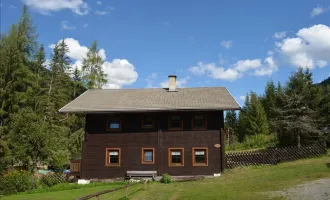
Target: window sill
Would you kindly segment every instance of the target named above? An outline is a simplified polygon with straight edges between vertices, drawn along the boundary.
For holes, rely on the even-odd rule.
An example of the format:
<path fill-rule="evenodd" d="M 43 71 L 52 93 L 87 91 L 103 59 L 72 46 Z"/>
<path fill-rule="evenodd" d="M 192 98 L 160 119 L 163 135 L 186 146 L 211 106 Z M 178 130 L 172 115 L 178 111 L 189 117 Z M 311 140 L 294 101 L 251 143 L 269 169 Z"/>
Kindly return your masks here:
<path fill-rule="evenodd" d="M 151 164 L 155 164 L 155 162 L 142 162 L 142 164 L 148 164 L 146 165 Z"/>
<path fill-rule="evenodd" d="M 183 164 L 176 164 L 178 165 L 174 164 L 170 164 L 169 167 L 183 167 L 185 165 Z"/>
<path fill-rule="evenodd" d="M 202 166 L 200 167 L 206 166 L 204 167 L 208 166 L 208 164 L 202 163 L 198 164 L 193 164 L 194 167 L 199 167 Z"/>
<path fill-rule="evenodd" d="M 104 166 L 109 167 L 120 167 L 120 164 L 107 164 Z"/>

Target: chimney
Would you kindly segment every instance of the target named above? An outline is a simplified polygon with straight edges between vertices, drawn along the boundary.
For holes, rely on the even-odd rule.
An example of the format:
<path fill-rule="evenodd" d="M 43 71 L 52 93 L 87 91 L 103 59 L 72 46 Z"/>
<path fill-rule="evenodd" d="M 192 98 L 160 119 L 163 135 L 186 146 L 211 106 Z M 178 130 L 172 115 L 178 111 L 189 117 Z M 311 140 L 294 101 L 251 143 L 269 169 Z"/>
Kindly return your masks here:
<path fill-rule="evenodd" d="M 176 89 L 176 80 L 177 76 L 175 75 L 169 75 L 168 78 L 169 86 L 169 90 L 167 91 L 172 92 L 178 91 Z"/>

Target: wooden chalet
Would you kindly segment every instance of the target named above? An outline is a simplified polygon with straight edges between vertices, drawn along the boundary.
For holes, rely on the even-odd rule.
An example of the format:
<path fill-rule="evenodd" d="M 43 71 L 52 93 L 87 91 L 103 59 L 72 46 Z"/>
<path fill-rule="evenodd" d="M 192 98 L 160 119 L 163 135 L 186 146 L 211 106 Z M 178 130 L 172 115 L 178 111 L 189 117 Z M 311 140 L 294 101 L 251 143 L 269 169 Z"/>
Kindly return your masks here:
<path fill-rule="evenodd" d="M 104 179 L 127 176 L 127 172 L 154 172 L 158 175 L 165 173 L 175 176 L 206 175 L 212 175 L 221 173 L 225 166 L 225 159 L 224 136 L 222 130 L 224 126 L 224 110 L 239 110 L 239 105 L 225 87 L 181 88 L 176 88 L 176 76 L 169 76 L 169 88 L 127 89 L 90 89 L 59 110 L 62 113 L 82 113 L 86 115 L 85 137 L 80 168 L 80 177 L 86 179 Z"/>

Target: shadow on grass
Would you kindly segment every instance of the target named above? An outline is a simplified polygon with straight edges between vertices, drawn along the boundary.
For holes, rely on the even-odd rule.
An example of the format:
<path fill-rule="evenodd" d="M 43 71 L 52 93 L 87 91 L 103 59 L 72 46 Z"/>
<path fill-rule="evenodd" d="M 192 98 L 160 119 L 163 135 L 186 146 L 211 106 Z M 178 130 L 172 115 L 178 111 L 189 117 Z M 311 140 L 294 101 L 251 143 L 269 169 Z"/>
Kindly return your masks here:
<path fill-rule="evenodd" d="M 131 196 L 136 193 L 140 191 L 141 191 L 145 190 L 141 188 L 139 189 L 137 189 L 137 190 L 133 192 L 128 194 L 128 197 Z M 130 198 L 126 198 L 125 196 L 119 199 L 120 200 L 126 200 Z"/>
<path fill-rule="evenodd" d="M 326 165 L 329 169 L 330 167 L 330 163 L 326 163 Z"/>

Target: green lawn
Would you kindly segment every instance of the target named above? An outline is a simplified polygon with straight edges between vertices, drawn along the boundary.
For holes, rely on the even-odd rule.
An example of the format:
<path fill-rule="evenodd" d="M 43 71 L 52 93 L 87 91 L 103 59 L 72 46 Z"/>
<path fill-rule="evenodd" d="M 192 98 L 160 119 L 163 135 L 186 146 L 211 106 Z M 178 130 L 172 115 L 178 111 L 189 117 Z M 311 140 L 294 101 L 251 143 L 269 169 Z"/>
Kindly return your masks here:
<path fill-rule="evenodd" d="M 226 171 L 221 177 L 206 179 L 200 181 L 190 182 L 180 182 L 169 184 L 153 183 L 148 185 L 148 189 L 143 191 L 143 185 L 136 185 L 129 189 L 129 199 L 155 199 L 159 200 L 176 199 L 268 199 L 268 197 L 261 195 L 261 192 L 280 190 L 308 181 L 328 177 L 330 178 L 330 156 L 325 156 L 320 158 L 309 159 L 280 164 L 275 166 L 254 166 L 234 169 Z M 109 186 L 99 186 L 98 187 L 70 190 L 65 191 L 34 194 L 16 195 L 3 198 L 4 200 L 45 199 L 59 200 L 62 199 L 72 199 L 86 195 L 95 192 L 109 189 Z M 107 195 L 103 195 L 100 199 L 124 199 L 125 194 L 125 190 L 121 190 Z"/>

